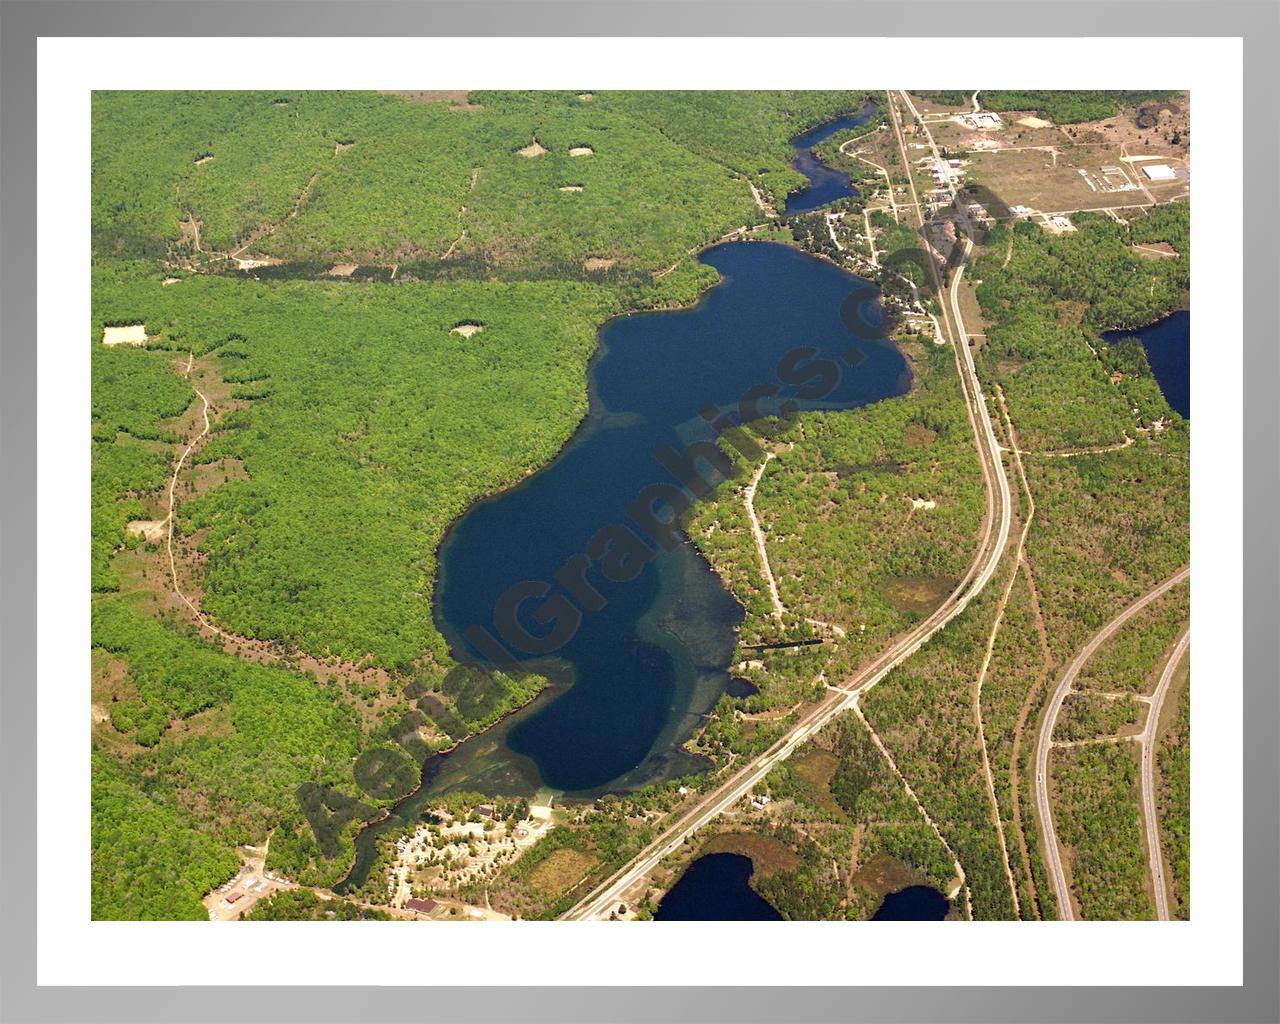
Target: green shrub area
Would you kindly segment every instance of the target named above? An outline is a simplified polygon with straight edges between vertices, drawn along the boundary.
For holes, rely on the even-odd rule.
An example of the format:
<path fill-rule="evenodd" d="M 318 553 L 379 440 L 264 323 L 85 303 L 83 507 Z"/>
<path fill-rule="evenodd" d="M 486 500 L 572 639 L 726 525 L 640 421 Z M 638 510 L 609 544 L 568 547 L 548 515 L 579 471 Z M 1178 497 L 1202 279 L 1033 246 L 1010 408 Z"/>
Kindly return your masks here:
<path fill-rule="evenodd" d="M 743 223 L 763 219 L 740 175 L 766 169 L 793 187 L 805 180 L 789 169 L 787 138 L 801 128 L 860 106 L 853 93 L 737 94 L 722 104 L 724 138 L 708 146 L 690 120 L 710 113 L 683 101 L 636 105 L 628 93 L 584 103 L 568 93 L 476 94 L 475 110 L 367 92 L 298 92 L 122 93 L 95 94 L 93 145 L 94 240 L 98 255 L 159 257 L 172 250 L 195 255 L 194 224 L 198 224 L 201 256 L 264 254 L 292 261 L 399 263 L 451 255 L 476 268 L 524 267 L 546 275 L 581 276 L 586 258 L 618 259 L 620 267 L 660 268 Z M 548 152 L 531 158 L 516 153 L 536 139 Z M 726 152 L 751 172 L 726 166 Z M 589 147 L 590 156 L 570 156 L 568 150 Z"/>
<path fill-rule="evenodd" d="M 1112 452 L 1067 459 L 1026 459 L 1028 478 L 1037 503 L 1036 521 L 1028 540 L 1029 555 L 1035 570 L 1051 648 L 1063 664 L 1088 638 L 1148 588 L 1171 575 L 1189 560 L 1190 536 L 1189 433 L 1178 424 L 1155 439 Z M 1092 667 L 1090 675 L 1104 670 Z"/>
<path fill-rule="evenodd" d="M 799 424 L 794 449 L 778 457 L 782 471 L 765 475 L 756 503 L 769 543 L 769 553 L 784 605 L 799 615 L 834 622 L 862 635 L 863 645 L 874 645 L 924 614 L 892 604 L 891 582 L 915 578 L 958 579 L 966 567 L 981 521 L 984 496 L 950 350 L 929 345 L 916 362 L 918 391 L 909 400 L 895 399 L 849 413 L 823 413 Z M 934 502 L 934 507 L 913 507 L 913 501 Z"/>
<path fill-rule="evenodd" d="M 119 432 L 127 433 L 138 439 L 172 441 L 177 440 L 168 425 L 162 422 L 182 414 L 195 398 L 190 388 L 168 362 L 143 349 L 124 345 L 109 347 L 95 343 L 91 361 L 93 437 L 98 441 L 111 441 Z"/>
<path fill-rule="evenodd" d="M 1131 693 L 1144 693 L 1153 689 L 1163 664 L 1163 657 L 1181 632 L 1190 616 L 1190 598 L 1189 585 L 1181 584 L 1160 597 L 1129 620 L 1092 656 L 1076 679 L 1076 689 Z"/>
<path fill-rule="evenodd" d="M 1123 107 L 1136 106 L 1144 103 L 1168 101 L 1179 94 L 1175 91 L 1131 90 L 982 90 L 979 96 L 982 109 L 997 111 L 1031 111 L 1058 124 L 1070 124 L 1099 120 L 1113 116 Z M 920 91 L 919 96 L 952 106 L 968 106 L 972 93 L 960 90 Z"/>
<path fill-rule="evenodd" d="M 909 348 L 915 380 L 911 394 L 852 411 L 802 414 L 786 431 L 762 424 L 775 454 L 758 485 L 754 503 L 786 615 L 779 621 L 774 615 L 739 480 L 725 483 L 691 514 L 690 535 L 747 611 L 734 661 L 760 662 L 742 672 L 762 689 L 742 705 L 751 712 L 789 706 L 809 694 L 820 671 L 837 680 L 939 604 L 965 570 L 982 521 L 984 495 L 951 349 L 912 343 Z M 847 634 L 834 643 L 804 651 L 760 652 L 744 650 L 744 645 L 822 635 L 824 628 L 826 622 Z M 935 503 L 932 508 L 914 507 L 915 500 Z"/>
<path fill-rule="evenodd" d="M 1139 811 L 1139 748 L 1134 743 L 1103 743 L 1055 750 L 1051 762 L 1056 808 L 1054 817 L 1060 839 L 1069 848 L 1070 878 L 1084 920 L 1117 920 L 1152 919 L 1154 911 L 1147 888 L 1147 863 Z"/>
<path fill-rule="evenodd" d="M 395 920 L 391 915 L 379 910 L 363 907 L 349 901 L 340 899 L 323 899 L 307 889 L 287 889 L 276 891 L 266 898 L 258 901 L 240 920 L 247 921 L 355 921 L 374 920 L 378 921 Z"/>
<path fill-rule="evenodd" d="M 984 377 L 1003 387 L 1023 448 L 1034 451 L 1103 446 L 1116 443 L 1139 428 L 1175 415 L 1159 393 L 1144 356 L 1133 345 L 1107 346 L 1098 337 L 1099 331 L 1144 325 L 1185 304 L 1190 283 L 1185 213 L 1160 213 L 1146 231 L 1177 239 L 1178 259 L 1146 260 L 1132 251 L 1129 228 L 1093 214 L 1077 217 L 1078 232 L 1054 236 L 1029 223 L 992 228 L 972 271 L 984 317 L 991 320 L 981 358 Z"/>
<path fill-rule="evenodd" d="M 180 804 L 221 837 L 234 844 L 262 838 L 273 822 L 297 811 L 296 788 L 302 781 L 319 781 L 346 771 L 359 746 L 359 729 L 353 713 L 336 701 L 312 675 L 249 662 L 229 655 L 196 638 L 178 633 L 157 620 L 141 616 L 126 597 L 101 597 L 93 603 L 93 644 L 125 661 L 137 697 L 111 705 L 112 728 L 143 748 L 132 762 L 177 793 Z M 200 712 L 227 709 L 217 728 L 201 728 Z M 158 742 L 172 729 L 170 742 Z"/>
<path fill-rule="evenodd" d="M 1136 732 L 1146 714 L 1145 705 L 1130 697 L 1112 697 L 1096 694 L 1073 692 L 1064 701 L 1055 736 L 1057 740 L 1076 741 Z"/>
<path fill-rule="evenodd" d="M 520 918 L 532 920 L 553 920 L 568 910 L 596 884 L 628 862 L 655 836 L 653 830 L 645 824 L 637 827 L 629 823 L 611 807 L 605 813 L 557 826 L 494 880 L 473 883 L 459 892 L 464 899 L 481 903 L 487 895 L 494 906 Z"/>
<path fill-rule="evenodd" d="M 224 378 L 271 388 L 264 398 L 215 418 L 215 431 L 199 460 L 241 459 L 248 478 L 228 482 L 180 506 L 177 525 L 184 534 L 200 530 L 205 608 L 226 628 L 252 638 L 280 640 L 305 652 L 407 669 L 426 652 L 443 659 L 447 652 L 429 614 L 436 548 L 448 524 L 479 496 L 511 484 L 556 453 L 587 410 L 585 370 L 599 324 L 611 310 L 610 296 L 595 286 L 565 282 L 368 284 L 308 281 L 252 282 L 198 275 L 168 289 L 127 268 L 100 268 L 94 277 L 101 309 L 145 305 L 150 319 L 164 325 L 158 345 L 211 347 Z M 484 323 L 484 331 L 467 340 L 450 329 L 464 320 Z M 224 356 L 216 348 L 231 328 L 237 333 Z M 137 357 L 162 362 L 155 353 L 139 351 Z"/>
<path fill-rule="evenodd" d="M 1014 910 L 982 767 L 972 707 L 972 692 L 1001 593 L 990 584 L 964 610 L 915 655 L 895 668 L 866 696 L 863 706 L 868 720 L 881 736 L 917 795 L 959 857 L 972 892 L 974 919 L 1012 919 Z"/>
<path fill-rule="evenodd" d="M 835 919 L 866 920 L 877 910 L 888 888 L 867 865 L 890 862 L 903 883 L 925 883 L 945 892 L 956 879 L 952 860 L 872 741 L 864 725 L 851 715 L 837 719 L 773 770 L 756 792 L 768 794 L 777 804 L 770 808 L 772 834 L 801 856 L 797 867 L 752 879 L 753 886 L 784 916 L 793 920 Z"/>
<path fill-rule="evenodd" d="M 126 537 L 125 526 L 130 519 L 142 519 L 148 515 L 148 505 L 137 496 L 161 489 L 167 481 L 170 467 L 169 455 L 164 451 L 123 436 L 112 441 L 93 443 L 91 459 L 91 589 L 95 592 L 119 590 L 119 577 L 111 562 L 112 557 L 122 545 L 138 543 L 137 539 Z"/>
<path fill-rule="evenodd" d="M 689 91 L 665 90 L 597 94 L 598 99 L 656 128 L 662 135 L 741 176 L 749 177 L 774 197 L 779 208 L 788 193 L 807 184 L 807 179 L 789 166 L 795 155 L 789 140 L 806 130 L 861 110 L 869 99 L 868 91 L 739 91 L 735 90 Z"/>
<path fill-rule="evenodd" d="M 1190 757 L 1190 686 L 1185 684 L 1178 696 L 1175 715 L 1160 740 L 1157 755 L 1158 776 L 1157 805 L 1163 850 L 1174 895 L 1171 916 L 1186 920 L 1190 915 L 1190 794 L 1191 790 Z"/>
<path fill-rule="evenodd" d="M 206 920 L 206 913 L 200 901 L 204 894 L 234 874 L 239 864 L 233 849 L 194 825 L 179 806 L 174 792 L 113 758 L 95 751 L 92 761 L 91 912 L 93 920 Z"/>
<path fill-rule="evenodd" d="M 467 232 L 456 251 L 486 265 L 534 267 L 557 277 L 581 277 L 586 259 L 617 260 L 617 266 L 593 272 L 606 277 L 608 271 L 663 268 L 737 227 L 763 218 L 746 185 L 720 166 L 631 117 L 596 104 L 585 105 L 574 100 L 571 105 L 515 105 L 493 116 L 473 189 L 464 199 L 467 210 L 459 225 Z M 533 158 L 518 154 L 534 138 L 547 152 Z M 571 151 L 584 149 L 591 153 L 574 156 Z"/>
<path fill-rule="evenodd" d="M 319 683 L 313 675 L 253 663 L 227 654 L 144 614 L 141 605 L 126 596 L 97 598 L 92 625 L 95 648 L 109 652 L 125 663 L 135 696 L 111 703 L 103 740 L 110 738 L 110 749 L 95 754 L 95 781 L 108 764 L 116 767 L 104 779 L 129 778 L 139 790 L 131 802 L 144 800 L 149 832 L 144 843 L 116 821 L 133 813 L 124 788 L 112 788 L 114 802 L 95 803 L 94 820 L 104 865 L 113 857 L 133 871 L 165 874 L 171 886 L 197 897 L 235 871 L 234 845 L 259 842 L 274 829 L 282 830 L 281 841 L 271 843 L 271 866 L 309 884 L 330 884 L 345 871 L 354 824 L 340 837 L 346 854 L 335 859 L 319 858 L 314 842 L 291 845 L 283 836 L 301 826 L 308 837 L 296 791 L 303 782 L 316 782 L 354 795 L 350 764 L 361 746 L 359 725 L 353 712 L 338 701 L 334 686 Z M 104 896 L 103 908 L 118 907 L 120 898 Z M 206 852 L 187 859 L 185 849 Z M 155 916 L 192 916 L 189 911 Z"/>
<path fill-rule="evenodd" d="M 1038 840 L 1039 831 L 1034 809 L 1034 756 L 1038 716 L 1048 694 L 1051 663 L 1044 639 L 1040 632 L 1033 595 L 1025 566 L 1018 571 L 1006 604 L 981 693 L 981 713 L 990 766 L 1022 919 L 1051 919 L 1057 915 L 1053 891 L 1045 873 Z M 1008 578 L 1003 572 L 995 577 L 993 586 Z"/>

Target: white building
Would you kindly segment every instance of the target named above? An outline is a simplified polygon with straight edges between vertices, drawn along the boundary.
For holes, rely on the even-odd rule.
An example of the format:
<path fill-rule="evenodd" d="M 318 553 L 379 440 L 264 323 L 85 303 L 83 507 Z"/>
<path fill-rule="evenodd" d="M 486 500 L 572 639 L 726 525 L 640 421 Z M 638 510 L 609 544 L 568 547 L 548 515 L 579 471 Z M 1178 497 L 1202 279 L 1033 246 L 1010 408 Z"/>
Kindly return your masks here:
<path fill-rule="evenodd" d="M 1170 166 L 1163 164 L 1155 164 L 1153 165 L 1144 165 L 1141 169 L 1143 173 L 1149 180 L 1156 181 L 1170 181 L 1176 179 L 1176 173 Z"/>

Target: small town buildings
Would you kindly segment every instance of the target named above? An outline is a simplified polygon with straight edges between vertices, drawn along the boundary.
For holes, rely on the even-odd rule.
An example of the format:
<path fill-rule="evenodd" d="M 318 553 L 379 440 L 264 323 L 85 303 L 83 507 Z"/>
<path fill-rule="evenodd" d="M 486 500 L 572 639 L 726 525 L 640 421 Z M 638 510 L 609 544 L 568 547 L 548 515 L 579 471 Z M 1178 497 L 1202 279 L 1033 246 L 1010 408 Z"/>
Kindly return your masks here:
<path fill-rule="evenodd" d="M 429 914 L 435 911 L 438 907 L 438 903 L 431 899 L 425 899 L 413 897 L 405 901 L 404 908 L 417 912 L 425 914 Z"/>
<path fill-rule="evenodd" d="M 972 113 L 967 113 L 956 116 L 954 120 L 958 123 L 973 130 L 999 130 L 1003 128 L 1003 122 L 997 113 L 989 111 L 981 111 Z"/>

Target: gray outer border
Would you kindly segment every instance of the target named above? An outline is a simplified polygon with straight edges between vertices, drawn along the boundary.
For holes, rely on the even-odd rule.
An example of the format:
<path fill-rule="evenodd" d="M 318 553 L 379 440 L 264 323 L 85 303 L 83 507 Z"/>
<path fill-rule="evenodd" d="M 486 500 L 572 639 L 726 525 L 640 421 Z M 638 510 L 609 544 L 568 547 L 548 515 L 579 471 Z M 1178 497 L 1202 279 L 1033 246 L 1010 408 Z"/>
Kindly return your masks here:
<path fill-rule="evenodd" d="M 719 4 L 697 0 L 671 5 L 562 2 L 367 3 L 258 2 L 149 3 L 136 0 L 42 3 L 0 0 L 0 143 L 4 172 L 0 184 L 0 278 L 5 312 L 0 363 L 0 452 L 3 456 L 2 619 L 4 666 L 2 750 L 3 844 L 0 1014 L 5 1020 L 218 1021 L 448 1020 L 641 1021 L 645 1020 L 1146 1021 L 1275 1021 L 1280 1019 L 1278 901 L 1277 623 L 1280 619 L 1275 511 L 1280 505 L 1276 392 L 1280 388 L 1273 303 L 1277 269 L 1277 132 L 1272 99 L 1280 93 L 1280 9 L 1271 2 L 1058 3 L 876 3 L 856 6 L 824 2 Z M 743 35 L 906 36 L 923 25 L 933 35 L 954 24 L 975 35 L 1018 35 L 1233 36 L 1245 39 L 1245 404 L 1244 571 L 1245 711 L 1244 986 L 1240 988 L 748 988 L 722 987 L 501 989 L 335 987 L 37 988 L 35 983 L 35 756 L 35 399 L 35 43 L 37 36 L 156 36 Z"/>

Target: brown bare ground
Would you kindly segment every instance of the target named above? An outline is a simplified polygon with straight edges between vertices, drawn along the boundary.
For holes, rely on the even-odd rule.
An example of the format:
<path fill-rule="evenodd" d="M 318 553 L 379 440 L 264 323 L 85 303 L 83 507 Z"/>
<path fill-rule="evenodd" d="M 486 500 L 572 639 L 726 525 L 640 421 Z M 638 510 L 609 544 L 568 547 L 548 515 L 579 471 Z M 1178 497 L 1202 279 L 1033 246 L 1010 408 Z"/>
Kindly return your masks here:
<path fill-rule="evenodd" d="M 134 520 L 127 523 L 126 528 L 129 532 L 144 537 L 147 542 L 159 542 L 164 540 L 167 528 L 167 519 L 160 520 Z"/>
<path fill-rule="evenodd" d="M 348 263 L 338 263 L 329 268 L 326 272 L 326 276 L 341 278 L 349 278 L 358 268 L 358 264 Z"/>
<path fill-rule="evenodd" d="M 904 443 L 910 447 L 927 447 L 933 444 L 937 436 L 936 432 L 918 423 L 912 423 L 907 428 L 904 434 Z"/>
<path fill-rule="evenodd" d="M 830 783 L 839 765 L 839 759 L 835 754 L 819 747 L 815 747 L 793 757 L 792 762 L 794 769 L 799 775 L 813 786 L 821 806 L 836 813 L 843 813 L 843 810 L 830 791 Z"/>
<path fill-rule="evenodd" d="M 577 849 L 565 847 L 554 851 L 541 863 L 531 871 L 528 880 L 531 888 L 548 898 L 557 896 L 578 884 L 597 863 L 597 858 L 593 855 Z"/>
<path fill-rule="evenodd" d="M 886 854 L 878 854 L 858 869 L 850 881 L 854 888 L 870 890 L 879 897 L 917 884 L 921 884 L 926 881 L 921 874 L 900 861 Z"/>
<path fill-rule="evenodd" d="M 590 257 L 584 261 L 583 268 L 588 271 L 606 270 L 610 269 L 618 263 L 617 258 Z"/>
<path fill-rule="evenodd" d="M 385 94 L 402 96 L 412 102 L 423 103 L 446 103 L 451 111 L 471 111 L 483 109 L 481 105 L 470 103 L 468 90 L 388 90 Z"/>
<path fill-rule="evenodd" d="M 534 158 L 545 154 L 549 151 L 539 143 L 535 138 L 530 144 L 516 151 L 518 155 L 527 158 Z"/>
<path fill-rule="evenodd" d="M 570 148 L 568 152 L 571 157 L 581 157 L 594 155 L 594 150 L 590 147 L 584 146 Z"/>
<path fill-rule="evenodd" d="M 880 589 L 886 600 L 896 609 L 903 612 L 913 612 L 928 614 L 938 607 L 947 596 L 954 589 L 956 581 L 946 577 L 921 577 L 894 577 L 882 583 Z"/>
<path fill-rule="evenodd" d="M 763 878 L 781 871 L 791 870 L 799 865 L 800 859 L 790 848 L 772 837 L 753 832 L 724 832 L 714 836 L 701 846 L 699 856 L 714 853 L 733 853 L 748 857 L 753 861 L 755 876 Z"/>

